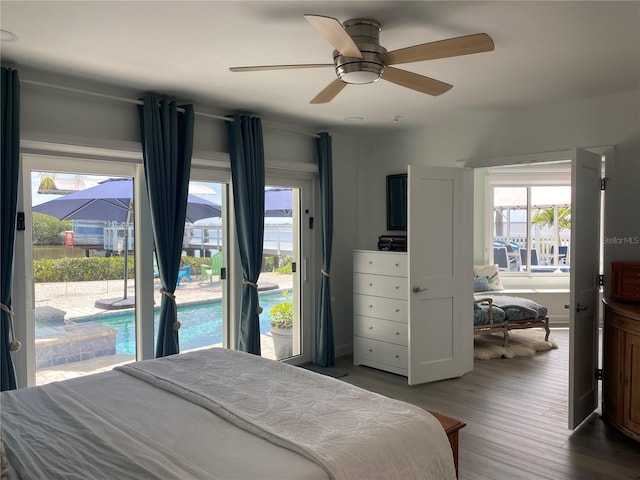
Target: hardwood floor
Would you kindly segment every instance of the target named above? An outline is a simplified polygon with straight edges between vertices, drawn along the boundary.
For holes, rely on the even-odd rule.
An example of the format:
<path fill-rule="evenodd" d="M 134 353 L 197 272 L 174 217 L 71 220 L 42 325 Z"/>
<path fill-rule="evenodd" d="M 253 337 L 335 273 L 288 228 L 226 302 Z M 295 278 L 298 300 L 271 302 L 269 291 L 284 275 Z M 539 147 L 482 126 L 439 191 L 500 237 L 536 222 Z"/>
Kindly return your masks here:
<path fill-rule="evenodd" d="M 574 432 L 567 428 L 568 364 L 569 335 L 567 329 L 553 329 L 551 335 L 560 348 L 531 357 L 476 361 L 474 370 L 460 378 L 413 386 L 408 385 L 405 377 L 365 367 L 354 366 L 350 356 L 338 358 L 336 367 L 349 372 L 342 380 L 381 394 L 408 402 L 464 421 L 468 425 L 460 431 L 459 480 L 566 479 L 640 479 L 640 444 L 620 434 L 601 419 L 599 409 Z"/>

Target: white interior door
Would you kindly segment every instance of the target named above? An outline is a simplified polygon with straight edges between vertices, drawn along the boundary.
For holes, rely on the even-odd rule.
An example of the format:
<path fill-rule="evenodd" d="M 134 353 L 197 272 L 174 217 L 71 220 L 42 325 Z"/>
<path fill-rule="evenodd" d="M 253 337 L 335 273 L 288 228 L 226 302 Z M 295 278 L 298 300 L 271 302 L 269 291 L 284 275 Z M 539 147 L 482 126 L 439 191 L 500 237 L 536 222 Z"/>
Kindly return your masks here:
<path fill-rule="evenodd" d="M 408 239 L 410 304 L 409 327 L 409 384 L 417 384 L 460 376 L 473 369 L 473 334 L 472 330 L 473 300 L 472 284 L 473 216 L 473 179 L 471 170 L 459 168 L 409 166 L 408 174 Z"/>
<path fill-rule="evenodd" d="M 599 252 L 600 198 L 601 159 L 600 155 L 575 148 L 572 152 L 572 181 L 570 275 L 570 355 L 569 378 L 569 428 L 575 428 L 597 407 L 598 393 L 596 373 L 598 365 L 598 332 L 599 310 L 598 296 Z"/>

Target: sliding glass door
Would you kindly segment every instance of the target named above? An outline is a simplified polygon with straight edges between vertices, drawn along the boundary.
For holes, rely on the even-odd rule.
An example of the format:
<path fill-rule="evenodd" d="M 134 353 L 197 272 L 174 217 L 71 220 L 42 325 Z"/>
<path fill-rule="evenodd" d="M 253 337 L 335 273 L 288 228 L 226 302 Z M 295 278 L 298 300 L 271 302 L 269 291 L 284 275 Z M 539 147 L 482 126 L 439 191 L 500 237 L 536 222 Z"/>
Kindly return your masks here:
<path fill-rule="evenodd" d="M 309 216 L 310 182 L 272 179 L 267 178 L 267 186 L 265 190 L 265 226 L 263 250 L 263 265 L 258 284 L 260 297 L 260 304 L 264 311 L 260 314 L 261 336 L 261 352 L 264 357 L 281 360 L 288 359 L 294 362 L 307 361 L 310 357 L 310 291 L 307 280 L 308 253 L 311 249 L 309 230 Z"/>
<path fill-rule="evenodd" d="M 32 268 L 27 277 L 32 278 L 33 308 L 28 311 L 29 337 L 33 337 L 33 353 L 29 362 L 35 370 L 35 384 L 42 384 L 108 369 L 136 358 L 135 259 L 134 187 L 136 180 L 135 168 L 113 162 L 109 164 L 68 159 L 55 161 L 56 169 L 51 168 L 53 161 L 31 156 L 25 162 L 23 183 L 29 206 L 27 237 L 31 244 L 27 257 Z"/>

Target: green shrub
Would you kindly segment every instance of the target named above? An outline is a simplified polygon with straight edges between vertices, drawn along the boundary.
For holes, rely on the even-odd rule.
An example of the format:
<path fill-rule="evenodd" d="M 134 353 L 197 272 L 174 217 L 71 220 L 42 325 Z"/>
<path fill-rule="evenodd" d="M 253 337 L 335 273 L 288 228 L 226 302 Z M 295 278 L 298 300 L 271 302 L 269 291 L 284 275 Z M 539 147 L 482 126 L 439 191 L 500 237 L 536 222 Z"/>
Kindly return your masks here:
<path fill-rule="evenodd" d="M 52 216 L 36 212 L 32 212 L 33 224 L 33 228 L 32 237 L 34 245 L 59 245 L 63 244 L 63 237 L 62 232 L 72 230 L 72 222 L 69 220 L 60 220 Z"/>
<path fill-rule="evenodd" d="M 67 258 L 34 260 L 34 283 L 58 282 L 116 280 L 124 278 L 124 256 L 111 257 Z M 210 259 L 184 256 L 181 259 L 181 266 L 191 265 L 192 272 L 199 272 L 201 264 L 209 264 Z M 135 279 L 135 260 L 133 256 L 128 256 L 128 279 Z"/>
<path fill-rule="evenodd" d="M 285 290 L 281 291 L 285 300 L 272 306 L 269 312 L 271 318 L 270 325 L 275 328 L 293 328 L 293 302 L 290 298 L 289 292 Z"/>
<path fill-rule="evenodd" d="M 111 280 L 124 279 L 124 257 L 90 257 L 88 258 L 67 258 L 34 260 L 34 281 L 38 283 L 55 282 Z M 128 278 L 133 279 L 135 276 L 134 257 L 128 257 Z"/>
<path fill-rule="evenodd" d="M 280 274 L 292 274 L 292 263 L 289 263 L 276 269 L 276 272 Z"/>

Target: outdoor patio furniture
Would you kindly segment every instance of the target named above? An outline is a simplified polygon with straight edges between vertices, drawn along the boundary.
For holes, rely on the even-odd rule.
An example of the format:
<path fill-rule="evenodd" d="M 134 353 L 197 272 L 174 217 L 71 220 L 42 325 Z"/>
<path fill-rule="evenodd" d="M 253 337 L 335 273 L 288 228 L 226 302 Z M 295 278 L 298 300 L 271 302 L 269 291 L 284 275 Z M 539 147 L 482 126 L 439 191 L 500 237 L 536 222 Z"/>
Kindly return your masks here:
<path fill-rule="evenodd" d="M 220 251 L 211 257 L 210 265 L 201 265 L 201 273 L 200 277 L 202 282 L 204 279 L 208 279 L 209 283 L 213 283 L 213 278 L 216 277 L 220 279 L 222 264 L 222 252 Z"/>
<path fill-rule="evenodd" d="M 532 248 L 531 253 L 531 266 L 536 266 L 539 264 L 538 259 L 537 250 Z M 527 263 L 527 248 L 521 248 L 520 251 L 522 265 L 526 265 Z"/>
<path fill-rule="evenodd" d="M 177 284 L 179 287 L 181 284 L 182 279 L 185 277 L 187 278 L 189 283 L 192 283 L 191 270 L 191 266 L 189 265 L 185 265 L 187 266 L 180 267 Z"/>
<path fill-rule="evenodd" d="M 560 245 L 558 249 L 558 264 L 561 265 L 566 265 L 568 264 L 568 260 L 567 256 L 568 252 L 568 246 L 564 246 Z M 554 247 L 552 244 L 550 251 L 550 263 L 553 264 L 554 262 Z"/>

